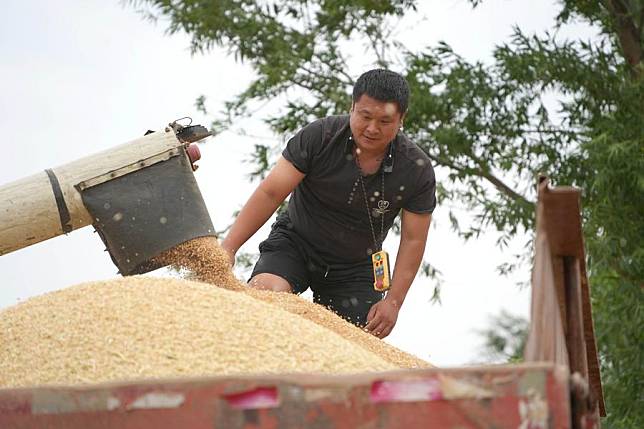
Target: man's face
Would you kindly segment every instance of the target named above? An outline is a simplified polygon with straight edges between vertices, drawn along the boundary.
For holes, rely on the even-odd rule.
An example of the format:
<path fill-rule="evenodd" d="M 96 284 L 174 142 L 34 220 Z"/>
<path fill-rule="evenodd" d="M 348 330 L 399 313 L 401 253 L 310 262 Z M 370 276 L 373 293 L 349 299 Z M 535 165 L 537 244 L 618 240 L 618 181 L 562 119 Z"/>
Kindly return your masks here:
<path fill-rule="evenodd" d="M 363 154 L 379 155 L 383 153 L 387 147 L 388 143 L 392 141 L 396 135 L 401 125 L 404 116 L 399 111 L 397 103 L 393 102 L 383 102 L 363 94 L 353 105 L 350 114 L 350 127 L 357 146 Z"/>

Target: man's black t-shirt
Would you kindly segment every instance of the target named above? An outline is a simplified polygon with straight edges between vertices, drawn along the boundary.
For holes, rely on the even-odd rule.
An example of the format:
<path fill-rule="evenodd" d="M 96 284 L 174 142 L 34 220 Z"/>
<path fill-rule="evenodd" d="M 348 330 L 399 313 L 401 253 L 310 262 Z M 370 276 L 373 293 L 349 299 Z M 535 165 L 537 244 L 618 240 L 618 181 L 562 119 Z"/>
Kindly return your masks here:
<path fill-rule="evenodd" d="M 403 134 L 399 132 L 393 142 L 393 171 L 384 174 L 384 199 L 381 193 L 384 161 L 378 172 L 363 177 L 369 208 L 367 209 L 363 192 L 359 179 L 359 170 L 352 154 L 353 142 L 350 138 L 349 115 L 328 117 L 311 123 L 298 132 L 288 143 L 282 155 L 306 176 L 293 192 L 288 205 L 287 216 L 282 216 L 280 224 L 287 223 L 289 229 L 296 233 L 328 264 L 351 264 L 365 261 L 376 250 L 368 217 L 370 212 L 376 237 L 380 242 L 381 216 L 375 209 L 379 200 L 389 201 L 384 220 L 384 237 L 401 209 L 416 213 L 432 213 L 436 204 L 434 171 L 426 154 Z"/>

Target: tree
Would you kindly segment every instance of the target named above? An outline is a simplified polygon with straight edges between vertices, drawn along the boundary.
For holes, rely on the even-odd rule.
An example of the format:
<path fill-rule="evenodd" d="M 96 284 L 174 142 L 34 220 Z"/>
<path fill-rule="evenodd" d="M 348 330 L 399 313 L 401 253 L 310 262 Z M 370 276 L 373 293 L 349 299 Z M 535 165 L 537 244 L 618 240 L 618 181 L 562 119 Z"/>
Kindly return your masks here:
<path fill-rule="evenodd" d="M 281 113 L 265 120 L 277 134 L 288 134 L 316 117 L 345 112 L 350 104 L 349 92 L 355 74 L 365 69 L 347 54 L 348 40 L 361 42 L 365 49 L 360 58 L 372 65 L 392 67 L 406 75 L 412 89 L 412 103 L 404 131 L 429 154 L 437 168 L 448 170 L 448 179 L 438 186 L 440 200 L 459 200 L 475 216 L 468 225 L 451 215 L 453 225 L 465 239 L 475 237 L 484 229 L 495 228 L 500 234 L 500 244 L 520 232 L 534 230 L 535 174 L 546 173 L 554 183 L 579 186 L 583 191 L 583 215 L 595 320 L 608 412 L 607 427 L 644 427 L 642 407 L 642 346 L 644 342 L 644 319 L 642 283 L 644 220 L 643 93 L 642 64 L 644 8 L 639 0 L 562 0 L 554 30 L 577 19 L 592 24 L 600 34 L 593 40 L 558 40 L 555 32 L 532 36 L 517 28 L 508 42 L 494 49 L 492 64 L 469 63 L 444 43 L 413 52 L 391 37 L 397 22 L 416 11 L 416 0 L 143 0 L 134 3 L 148 6 L 148 14 L 169 18 L 169 32 L 186 31 L 192 38 L 193 51 L 206 51 L 215 46 L 227 47 L 230 53 L 253 68 L 257 76 L 240 95 L 225 104 L 225 114 L 212 123 L 216 132 L 238 117 L 250 114 L 259 103 L 272 102 L 282 107 Z M 263 163 L 257 174 L 265 172 L 267 147 L 258 145 L 258 160 Z M 482 0 L 469 0 L 475 8 Z"/>
<path fill-rule="evenodd" d="M 523 361 L 523 354 L 528 334 L 529 321 L 522 317 L 514 315 L 502 309 L 500 314 L 490 317 L 489 324 L 486 328 L 477 331 L 484 341 L 482 348 L 483 355 L 488 357 L 489 361 L 505 363 L 506 362 L 514 363 Z"/>

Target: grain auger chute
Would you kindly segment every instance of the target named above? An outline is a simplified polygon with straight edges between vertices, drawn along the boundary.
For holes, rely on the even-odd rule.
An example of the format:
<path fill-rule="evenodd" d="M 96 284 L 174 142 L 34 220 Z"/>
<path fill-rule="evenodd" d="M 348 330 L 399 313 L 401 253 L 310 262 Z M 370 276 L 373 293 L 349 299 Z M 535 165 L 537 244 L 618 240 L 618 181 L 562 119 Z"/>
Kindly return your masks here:
<path fill-rule="evenodd" d="M 214 228 L 193 173 L 200 155 L 196 142 L 209 136 L 210 132 L 201 125 L 181 125 L 176 120 L 159 132 L 149 132 L 143 137 L 104 151 L 5 185 L 0 186 L 0 256 L 91 224 L 103 241 L 113 261 L 123 275 L 141 274 L 161 267 L 153 258 L 164 251 L 186 241 L 199 237 L 215 235 Z"/>

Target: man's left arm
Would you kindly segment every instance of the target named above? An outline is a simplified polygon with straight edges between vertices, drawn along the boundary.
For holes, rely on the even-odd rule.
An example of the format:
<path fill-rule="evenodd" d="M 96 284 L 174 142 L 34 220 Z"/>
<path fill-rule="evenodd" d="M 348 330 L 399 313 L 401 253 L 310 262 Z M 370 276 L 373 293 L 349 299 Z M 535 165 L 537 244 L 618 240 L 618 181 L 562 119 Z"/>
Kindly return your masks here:
<path fill-rule="evenodd" d="M 415 277 L 423 257 L 429 228 L 431 221 L 431 213 L 421 214 L 412 213 L 403 209 L 401 219 L 401 238 L 390 289 L 387 293 L 385 299 L 372 306 L 367 317 L 366 330 L 379 338 L 383 338 L 389 335 L 395 326 L 400 308 Z"/>

